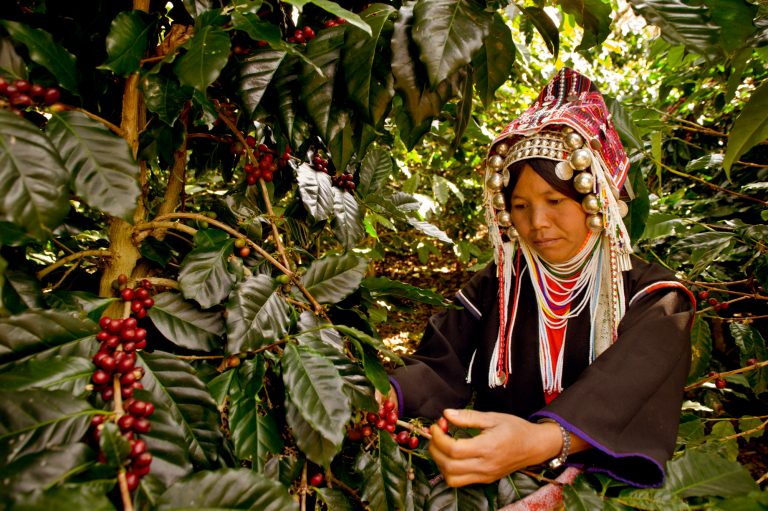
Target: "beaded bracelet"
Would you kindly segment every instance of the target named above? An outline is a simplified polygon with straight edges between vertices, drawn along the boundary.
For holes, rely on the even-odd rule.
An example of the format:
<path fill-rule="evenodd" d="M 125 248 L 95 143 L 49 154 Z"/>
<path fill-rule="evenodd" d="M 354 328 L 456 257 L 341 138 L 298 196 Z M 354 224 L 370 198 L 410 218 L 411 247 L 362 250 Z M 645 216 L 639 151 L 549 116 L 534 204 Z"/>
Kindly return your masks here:
<path fill-rule="evenodd" d="M 564 465 L 566 461 L 570 451 L 570 445 L 571 443 L 570 434 L 558 421 L 553 421 L 559 426 L 561 433 L 563 441 L 563 445 L 560 454 L 555 458 L 554 458 L 547 463 L 548 468 L 553 469 L 551 470 L 557 469 Z"/>

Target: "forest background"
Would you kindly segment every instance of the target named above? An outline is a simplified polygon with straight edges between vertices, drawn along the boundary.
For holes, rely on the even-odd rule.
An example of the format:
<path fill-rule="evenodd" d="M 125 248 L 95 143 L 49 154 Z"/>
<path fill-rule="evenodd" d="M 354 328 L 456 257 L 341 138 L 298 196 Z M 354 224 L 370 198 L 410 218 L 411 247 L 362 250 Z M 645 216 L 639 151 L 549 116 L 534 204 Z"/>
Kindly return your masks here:
<path fill-rule="evenodd" d="M 768 81 L 768 5 L 740 0 L 584 1 L 424 0 L 367 4 L 324 0 L 127 2 L 17 0 L 4 6 L 0 21 L 0 485 L 1 509 L 496 509 L 533 493 L 553 475 L 543 471 L 516 473 L 492 485 L 453 489 L 438 481 L 419 429 L 430 421 L 409 417 L 396 423 L 372 401 L 373 389 L 387 390 L 386 370 L 417 342 L 425 315 L 448 304 L 458 285 L 491 259 L 481 205 L 485 153 L 494 133 L 529 105 L 550 75 L 566 64 L 592 77 L 605 94 L 632 163 L 629 179 L 635 194 L 627 221 L 638 255 L 671 268 L 695 292 L 700 305 L 693 328 L 694 355 L 676 453 L 662 489 L 636 489 L 602 475 L 585 476 L 563 489 L 567 509 L 767 509 L 768 350 L 765 345 L 768 287 Z"/>

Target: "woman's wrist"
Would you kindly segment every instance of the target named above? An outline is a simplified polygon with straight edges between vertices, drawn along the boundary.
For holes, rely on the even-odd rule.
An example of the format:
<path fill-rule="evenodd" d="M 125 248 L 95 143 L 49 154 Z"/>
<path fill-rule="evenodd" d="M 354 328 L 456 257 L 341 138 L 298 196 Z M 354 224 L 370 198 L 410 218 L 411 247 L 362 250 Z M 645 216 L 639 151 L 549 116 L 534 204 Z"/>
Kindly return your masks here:
<path fill-rule="evenodd" d="M 566 442 L 562 427 L 557 421 L 547 419 L 535 424 L 539 434 L 535 436 L 537 449 L 536 451 L 535 462 L 531 465 L 547 464 L 554 459 L 557 459 L 561 457 Z"/>

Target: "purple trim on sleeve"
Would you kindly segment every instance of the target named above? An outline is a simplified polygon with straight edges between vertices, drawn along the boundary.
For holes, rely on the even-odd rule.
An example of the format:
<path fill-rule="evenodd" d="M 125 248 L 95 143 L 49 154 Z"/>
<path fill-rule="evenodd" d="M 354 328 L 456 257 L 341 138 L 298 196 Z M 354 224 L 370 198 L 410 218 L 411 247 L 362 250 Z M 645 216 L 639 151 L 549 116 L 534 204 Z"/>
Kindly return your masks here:
<path fill-rule="evenodd" d="M 398 418 L 402 417 L 402 410 L 404 406 L 403 396 L 401 388 L 399 384 L 393 377 L 389 377 L 389 380 L 392 386 L 395 390 L 396 395 L 398 402 L 397 412 L 398 414 Z"/>
<path fill-rule="evenodd" d="M 456 297 L 461 304 L 476 318 L 474 319 L 482 319 L 482 314 L 478 308 L 463 294 L 461 290 L 456 293 Z"/>
<path fill-rule="evenodd" d="M 598 467 L 586 467 L 582 464 L 565 462 L 567 466 L 572 466 L 583 468 L 589 472 L 599 472 L 606 473 L 613 478 L 640 488 L 653 488 L 661 486 L 664 481 L 664 468 L 654 459 L 642 453 L 615 453 L 592 438 L 580 429 L 556 414 L 546 411 L 538 411 L 528 419 L 534 421 L 544 418 L 548 418 L 556 421 L 564 427 L 568 431 L 577 435 L 594 447 L 614 458 L 621 459 L 619 458 L 637 457 L 649 461 L 658 468 L 660 477 L 657 484 L 644 484 L 629 480 L 626 478 L 616 474 L 610 470 Z"/>

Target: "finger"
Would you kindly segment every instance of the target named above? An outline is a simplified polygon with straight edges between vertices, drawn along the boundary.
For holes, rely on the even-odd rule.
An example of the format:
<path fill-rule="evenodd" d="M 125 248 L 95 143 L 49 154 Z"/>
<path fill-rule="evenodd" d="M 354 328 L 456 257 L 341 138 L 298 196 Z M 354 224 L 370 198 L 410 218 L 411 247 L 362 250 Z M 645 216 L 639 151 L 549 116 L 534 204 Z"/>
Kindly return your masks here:
<path fill-rule="evenodd" d="M 436 452 L 445 459 L 455 460 L 464 459 L 478 459 L 476 443 L 474 438 L 464 439 L 456 439 L 445 433 L 436 425 L 432 425 L 429 430 L 432 436 L 430 443 L 430 452 Z"/>
<path fill-rule="evenodd" d="M 499 421 L 498 413 L 492 412 L 482 412 L 474 410 L 464 409 L 459 410 L 453 409 L 445 409 L 443 414 L 450 422 L 457 426 L 467 428 L 476 428 L 485 429 L 493 427 L 497 425 Z"/>

